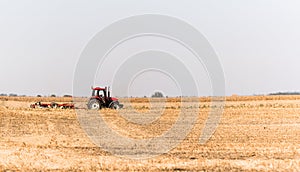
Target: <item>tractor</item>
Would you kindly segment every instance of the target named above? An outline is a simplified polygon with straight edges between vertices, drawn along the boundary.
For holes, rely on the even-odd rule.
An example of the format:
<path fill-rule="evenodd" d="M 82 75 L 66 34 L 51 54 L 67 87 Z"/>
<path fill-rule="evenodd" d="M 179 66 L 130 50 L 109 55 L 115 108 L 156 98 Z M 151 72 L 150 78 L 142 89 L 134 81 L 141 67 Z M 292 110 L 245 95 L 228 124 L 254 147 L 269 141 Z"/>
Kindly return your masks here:
<path fill-rule="evenodd" d="M 87 106 L 88 106 L 88 109 L 98 110 L 102 108 L 107 108 L 116 109 L 123 108 L 123 105 L 119 103 L 118 99 L 110 96 L 110 92 L 109 87 L 102 88 L 100 87 L 94 87 L 96 88 L 91 87 L 92 91 L 92 95 L 89 99 Z"/>

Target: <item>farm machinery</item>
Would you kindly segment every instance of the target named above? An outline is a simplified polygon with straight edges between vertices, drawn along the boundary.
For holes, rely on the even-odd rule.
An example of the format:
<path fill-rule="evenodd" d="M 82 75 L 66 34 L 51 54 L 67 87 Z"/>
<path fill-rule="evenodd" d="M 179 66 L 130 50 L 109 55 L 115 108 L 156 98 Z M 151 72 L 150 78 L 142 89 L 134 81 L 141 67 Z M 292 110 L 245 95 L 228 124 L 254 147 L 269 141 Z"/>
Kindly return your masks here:
<path fill-rule="evenodd" d="M 93 88 L 92 86 L 92 95 L 89 99 L 87 105 L 87 107 L 88 109 L 97 110 L 104 108 L 118 109 L 123 108 L 123 104 L 120 104 L 117 98 L 113 97 L 110 96 L 110 92 L 109 87 L 103 87 L 105 88 L 97 87 Z M 57 102 L 47 103 L 37 102 L 35 103 L 30 105 L 31 108 L 51 108 L 70 109 L 75 109 L 75 107 L 74 103 L 55 103 Z"/>
<path fill-rule="evenodd" d="M 96 88 L 91 87 L 92 91 L 92 95 L 89 99 L 87 106 L 88 106 L 88 109 L 98 110 L 102 108 L 107 108 L 116 109 L 123 108 L 123 104 L 120 104 L 117 98 L 113 97 L 110 96 L 110 92 L 109 87 L 103 87 L 105 88 L 98 87 L 94 87 Z"/>
<path fill-rule="evenodd" d="M 75 108 L 74 104 L 70 103 L 54 103 L 56 102 L 48 103 L 37 102 L 35 103 L 30 105 L 31 108 L 53 108 L 68 109 L 73 109 Z"/>

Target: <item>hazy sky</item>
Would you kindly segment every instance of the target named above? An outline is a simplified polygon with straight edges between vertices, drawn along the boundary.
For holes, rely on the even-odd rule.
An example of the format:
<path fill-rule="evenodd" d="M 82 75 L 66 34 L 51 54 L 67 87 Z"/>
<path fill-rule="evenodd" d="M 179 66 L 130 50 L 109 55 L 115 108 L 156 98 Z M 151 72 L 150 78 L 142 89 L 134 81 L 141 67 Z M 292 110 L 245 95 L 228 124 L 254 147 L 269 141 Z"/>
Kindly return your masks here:
<path fill-rule="evenodd" d="M 30 1 L 0 0 L 0 82 L 0 93 L 13 93 L 31 95 L 48 95 L 53 93 L 60 95 L 72 93 L 73 75 L 77 61 L 82 51 L 91 38 L 103 28 L 116 21 L 130 16 L 144 14 L 159 14 L 173 16 L 185 21 L 197 28 L 207 38 L 218 54 L 223 67 L 226 81 L 226 95 L 234 94 L 248 95 L 281 91 L 300 91 L 300 31 L 300 1 L 296 0 L 281 1 L 277 0 L 260 0 L 244 1 L 238 0 L 224 1 L 220 0 L 192 1 L 178 1 L 170 0 L 160 1 L 156 0 L 148 1 L 141 0 L 129 1 L 83 1 L 70 0 L 60 1 L 56 0 L 42 1 Z M 135 87 L 145 87 L 146 85 L 137 82 Z M 150 94 L 147 92 L 139 92 L 138 94 Z"/>

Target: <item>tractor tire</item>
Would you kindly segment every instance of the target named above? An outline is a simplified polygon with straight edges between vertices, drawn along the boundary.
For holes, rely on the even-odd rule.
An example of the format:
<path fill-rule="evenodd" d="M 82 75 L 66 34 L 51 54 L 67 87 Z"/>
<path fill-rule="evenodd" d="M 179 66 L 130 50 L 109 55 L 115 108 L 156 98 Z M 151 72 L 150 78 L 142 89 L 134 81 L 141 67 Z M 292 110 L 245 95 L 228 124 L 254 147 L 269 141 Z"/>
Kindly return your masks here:
<path fill-rule="evenodd" d="M 88 109 L 97 110 L 101 109 L 101 104 L 99 100 L 95 99 L 91 99 L 90 101 L 89 99 L 88 105 Z"/>
<path fill-rule="evenodd" d="M 117 102 L 111 102 L 109 106 L 109 108 L 118 110 L 119 109 L 120 109 L 119 103 Z"/>

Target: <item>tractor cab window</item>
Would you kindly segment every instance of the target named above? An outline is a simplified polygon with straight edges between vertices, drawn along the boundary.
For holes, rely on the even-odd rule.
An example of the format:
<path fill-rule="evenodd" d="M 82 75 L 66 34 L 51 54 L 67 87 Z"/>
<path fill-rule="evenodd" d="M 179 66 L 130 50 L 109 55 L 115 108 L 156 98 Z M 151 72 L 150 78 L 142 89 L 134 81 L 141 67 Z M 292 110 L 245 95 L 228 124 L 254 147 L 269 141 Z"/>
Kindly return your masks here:
<path fill-rule="evenodd" d="M 93 90 L 92 92 L 92 96 L 97 96 L 98 92 L 97 94 L 98 90 Z"/>

